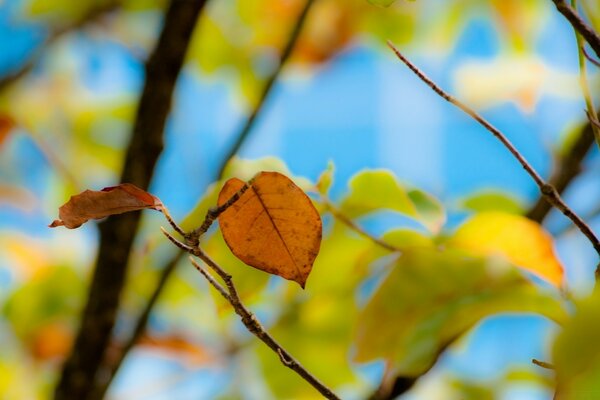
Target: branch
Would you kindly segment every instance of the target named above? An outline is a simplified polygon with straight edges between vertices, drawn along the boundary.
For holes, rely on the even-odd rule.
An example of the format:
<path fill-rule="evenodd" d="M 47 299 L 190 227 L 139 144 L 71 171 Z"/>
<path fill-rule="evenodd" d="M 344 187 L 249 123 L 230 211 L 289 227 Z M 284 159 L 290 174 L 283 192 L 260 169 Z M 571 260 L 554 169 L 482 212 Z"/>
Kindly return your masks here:
<path fill-rule="evenodd" d="M 580 17 L 576 10 L 571 7 L 565 0 L 552 0 L 558 10 L 569 22 L 576 31 L 585 39 L 595 52 L 598 58 L 600 56 L 600 35 Z"/>
<path fill-rule="evenodd" d="M 194 254 L 207 264 L 210 268 L 222 278 L 225 283 L 226 287 L 222 286 L 211 277 L 209 273 L 200 266 L 194 259 L 190 258 L 193 264 L 216 290 L 230 303 L 234 310 L 240 317 L 242 322 L 250 333 L 257 337 L 277 354 L 283 365 L 291 369 L 323 395 L 327 399 L 339 400 L 340 399 L 336 394 L 313 375 L 304 367 L 268 333 L 252 312 L 250 312 L 242 302 L 239 297 L 231 276 L 227 273 L 205 253 L 198 247 L 192 249 Z"/>
<path fill-rule="evenodd" d="M 596 60 L 589 54 L 585 48 L 586 47 L 582 47 L 582 51 L 585 57 L 595 66 L 600 68 L 600 61 Z"/>
<path fill-rule="evenodd" d="M 593 147 L 594 139 L 591 122 L 588 122 L 582 129 L 576 140 L 568 153 L 561 155 L 558 159 L 553 173 L 549 180 L 549 184 L 555 187 L 558 193 L 563 193 L 577 176 L 581 173 L 583 160 Z M 525 216 L 535 221 L 542 223 L 553 206 L 548 202 L 544 196 L 540 196 L 536 202 Z"/>
<path fill-rule="evenodd" d="M 55 399 L 94 399 L 92 391 L 94 379 L 104 355 L 114 325 L 122 289 L 124 285 L 129 255 L 140 220 L 140 213 L 128 213 L 105 221 L 99 225 L 100 233 L 99 251 L 86 305 L 83 313 L 81 325 L 71 353 L 66 362 L 55 393 Z M 138 109 L 131 139 L 127 151 L 121 181 L 130 182 L 143 189 L 148 187 L 158 158 L 163 148 L 162 134 L 170 107 L 172 95 L 194 27 L 205 1 L 186 1 L 172 0 L 165 15 L 164 25 L 155 48 L 146 65 L 146 78 Z"/>
<path fill-rule="evenodd" d="M 314 0 L 307 0 L 305 5 L 292 29 L 289 40 L 284 49 L 278 67 L 269 79 L 266 84 L 259 102 L 244 126 L 241 131 L 235 144 L 230 151 L 223 159 L 220 166 L 217 178 L 221 176 L 227 163 L 239 149 L 247 137 L 257 117 L 262 110 L 262 105 L 270 92 L 274 83 L 278 78 L 284 65 L 289 58 L 296 43 L 310 7 L 314 2 Z M 135 324 L 134 332 L 144 332 L 147 324 L 147 317 L 152 311 L 157 301 L 151 299 L 158 299 L 164 287 L 160 282 L 166 282 L 176 269 L 166 267 L 162 269 L 158 284 L 154 289 L 149 301 L 144 310 Z M 113 363 L 109 363 L 105 368 L 108 372 L 109 379 L 107 386 L 110 384 L 128 353 L 133 347 L 137 341 L 139 334 L 133 334 L 127 342 L 117 361 Z M 207 218 L 200 228 L 190 233 L 186 241 L 196 242 L 201 235 L 207 231 L 210 224 L 219 214 L 211 216 L 207 215 Z M 168 266 L 175 264 L 178 259 L 183 255 L 183 251 L 179 251 L 172 259 L 167 262 Z M 208 222 L 208 218 L 212 218 L 212 221 Z"/>
<path fill-rule="evenodd" d="M 586 236 L 591 243 L 598 254 L 600 255 L 600 241 L 588 225 L 564 202 L 556 188 L 545 181 L 520 153 L 508 139 L 505 135 L 471 108 L 456 99 L 445 92 L 413 64 L 401 54 L 399 50 L 388 40 L 388 45 L 402 62 L 437 94 L 464 112 L 484 127 L 503 144 L 531 177 L 537 185 L 542 196 L 553 206 L 559 210 L 576 225 L 581 232 Z"/>
<path fill-rule="evenodd" d="M 333 205 L 329 199 L 324 196 L 321 196 L 321 200 L 326 208 L 333 216 L 352 230 L 353 230 L 362 236 L 372 241 L 383 248 L 392 252 L 401 252 L 401 249 L 379 238 L 370 234 L 345 215 L 338 209 Z"/>
<path fill-rule="evenodd" d="M 168 279 L 175 270 L 184 253 L 178 250 L 175 256 L 171 258 L 160 274 L 158 282 L 138 319 L 131 335 L 124 345 L 117 349 L 117 354 L 107 358 L 99 369 L 97 376 L 104 378 L 102 380 L 98 379 L 95 380 L 92 398 L 101 399 L 117 374 L 127 355 L 134 347 L 145 332 L 148 321 L 152 311 L 157 303 L 162 292 L 167 283 Z"/>
<path fill-rule="evenodd" d="M 225 169 L 229 161 L 239 150 L 247 138 L 253 127 L 258 116 L 263 108 L 265 102 L 270 93 L 273 86 L 279 77 L 285 64 L 291 55 L 296 44 L 305 21 L 314 0 L 306 0 L 303 8 L 296 22 L 291 31 L 289 39 L 285 47 L 282 52 L 279 62 L 276 69 L 266 82 L 262 92 L 258 101 L 239 133 L 235 142 L 223 159 L 217 171 L 217 178 L 222 177 Z"/>

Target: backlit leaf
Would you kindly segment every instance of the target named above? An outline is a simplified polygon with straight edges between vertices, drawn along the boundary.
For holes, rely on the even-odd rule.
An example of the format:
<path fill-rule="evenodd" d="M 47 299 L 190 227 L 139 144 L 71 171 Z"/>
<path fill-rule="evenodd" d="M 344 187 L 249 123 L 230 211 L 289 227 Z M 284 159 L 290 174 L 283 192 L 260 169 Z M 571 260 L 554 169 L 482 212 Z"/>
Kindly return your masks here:
<path fill-rule="evenodd" d="M 417 211 L 406 191 L 390 171 L 382 170 L 365 170 L 355 175 L 349 182 L 349 193 L 342 202 L 340 207 L 343 214 L 350 218 L 354 218 L 385 209 L 399 212 L 411 216 L 417 216 Z"/>
<path fill-rule="evenodd" d="M 524 217 L 500 212 L 484 212 L 476 215 L 459 227 L 449 242 L 454 246 L 482 254 L 490 255 L 494 254 L 504 256 L 511 262 L 539 276 L 556 286 L 560 286 L 563 281 L 563 268 L 554 252 L 552 238 L 539 224 Z"/>
<path fill-rule="evenodd" d="M 156 197 L 141 189 L 132 184 L 124 183 L 119 185 L 105 188 L 100 191 L 95 191 L 87 190 L 77 195 L 71 197 L 69 201 L 59 208 L 59 219 L 52 222 L 49 227 L 66 226 L 64 227 L 71 229 L 77 228 L 90 219 L 100 219 L 109 216 L 149 208 L 161 211 L 163 208 L 162 202 Z"/>
<path fill-rule="evenodd" d="M 387 7 L 394 3 L 397 0 L 366 0 L 370 3 L 379 6 Z"/>
<path fill-rule="evenodd" d="M 556 339 L 553 348 L 553 357 L 552 362 L 555 367 L 557 382 L 557 399 L 564 400 L 595 399 L 600 392 L 600 349 L 597 338 L 600 334 L 600 321 L 598 317 L 600 313 L 600 291 L 596 290 L 592 296 L 579 303 L 575 315 L 564 326 L 563 330 Z"/>
<path fill-rule="evenodd" d="M 320 216 L 305 193 L 288 178 L 278 172 L 262 172 L 249 182 L 250 186 L 233 205 L 219 216 L 219 222 L 225 241 L 234 254 L 248 265 L 299 283 L 303 288 L 310 272 L 320 246 L 322 226 Z M 219 195 L 218 204 L 222 205 L 244 186 L 244 182 L 235 177 L 226 182 Z"/>
<path fill-rule="evenodd" d="M 1 149 L 4 143 L 9 136 L 9 135 L 13 128 L 15 124 L 14 120 L 9 116 L 5 114 L 0 114 L 0 149 Z"/>
<path fill-rule="evenodd" d="M 519 273 L 517 269 L 496 259 L 488 260 L 470 256 L 458 250 L 439 250 L 435 248 L 414 248 L 405 251 L 391 269 L 389 274 L 359 315 L 356 327 L 357 361 L 368 361 L 381 358 L 389 360 L 397 374 L 408 377 L 421 375 L 433 365 L 441 352 L 452 342 L 471 328 L 484 317 L 503 312 L 538 313 L 560 322 L 566 318 L 565 311 L 558 300 L 549 294 L 542 292 Z"/>
<path fill-rule="evenodd" d="M 333 183 L 334 165 L 332 161 L 329 161 L 326 169 L 322 172 L 317 181 L 316 186 L 319 193 L 326 197 L 332 184 Z"/>

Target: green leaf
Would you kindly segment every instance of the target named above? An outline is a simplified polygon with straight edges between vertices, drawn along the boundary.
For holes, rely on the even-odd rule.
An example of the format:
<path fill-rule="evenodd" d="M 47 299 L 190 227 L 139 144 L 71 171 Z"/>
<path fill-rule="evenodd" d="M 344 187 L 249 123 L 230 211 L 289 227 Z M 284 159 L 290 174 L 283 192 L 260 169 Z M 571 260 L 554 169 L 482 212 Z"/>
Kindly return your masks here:
<path fill-rule="evenodd" d="M 600 334 L 600 291 L 596 290 L 590 297 L 579 303 L 575 314 L 564 326 L 563 330 L 556 339 L 553 348 L 553 357 L 552 361 L 555 367 L 557 383 L 557 398 L 564 400 L 595 399 L 600 393 L 600 348 L 598 344 L 598 338 Z"/>
<path fill-rule="evenodd" d="M 497 191 L 483 191 L 470 196 L 461 201 L 461 207 L 467 210 L 476 212 L 495 211 L 499 211 L 514 214 L 522 214 L 524 211 L 524 207 L 519 200 L 505 193 Z"/>
<path fill-rule="evenodd" d="M 417 212 L 417 220 L 420 222 L 431 231 L 435 233 L 439 232 L 446 220 L 446 216 L 444 208 L 440 201 L 431 195 L 419 189 L 413 189 L 408 192 L 408 195 L 416 208 Z"/>
<path fill-rule="evenodd" d="M 373 212 L 387 210 L 395 211 L 409 216 L 416 217 L 417 213 L 416 207 L 412 202 L 403 186 L 399 183 L 394 175 L 390 171 L 384 170 L 365 170 L 356 174 L 349 182 L 349 193 L 343 200 L 340 207 L 342 213 L 349 218 L 353 218 L 360 217 Z"/>
<path fill-rule="evenodd" d="M 397 374 L 405 376 L 419 376 L 431 368 L 439 355 L 447 346 L 484 318 L 493 314 L 506 312 L 539 313 L 555 321 L 563 321 L 566 317 L 564 308 L 555 297 L 546 292 L 541 291 L 523 277 L 516 268 L 506 263 L 473 257 L 456 250 L 438 250 L 434 248 L 413 249 L 404 252 L 374 295 L 359 315 L 356 329 L 357 361 L 368 361 L 380 358 L 389 359 Z"/>

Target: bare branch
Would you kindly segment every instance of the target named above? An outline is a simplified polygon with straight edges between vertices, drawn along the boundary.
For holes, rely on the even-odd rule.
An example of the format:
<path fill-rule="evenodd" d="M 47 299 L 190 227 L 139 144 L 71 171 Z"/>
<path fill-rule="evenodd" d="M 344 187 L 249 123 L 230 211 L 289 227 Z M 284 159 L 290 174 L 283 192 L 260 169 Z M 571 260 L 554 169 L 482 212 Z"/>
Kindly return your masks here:
<path fill-rule="evenodd" d="M 239 133 L 234 144 L 222 160 L 217 173 L 217 178 L 222 177 L 228 162 L 239 150 L 249 135 L 254 125 L 258 115 L 260 114 L 274 84 L 278 79 L 284 67 L 291 55 L 299 37 L 307 16 L 314 0 L 306 0 L 304 5 L 295 24 L 292 28 L 288 42 L 283 50 L 278 64 L 273 74 L 268 78 L 258 101 Z"/>
<path fill-rule="evenodd" d="M 600 68 L 600 61 L 599 61 L 595 59 L 589 54 L 585 48 L 586 47 L 582 47 L 582 51 L 584 55 L 591 63 Z"/>
<path fill-rule="evenodd" d="M 193 252 L 212 269 L 222 277 L 227 287 L 227 290 L 213 280 L 211 276 L 194 262 L 194 266 L 198 269 L 209 282 L 231 305 L 236 313 L 240 316 L 242 322 L 250 332 L 258 338 L 276 353 L 283 365 L 291 369 L 310 384 L 326 398 L 336 400 L 340 399 L 336 394 L 308 371 L 268 333 L 252 312 L 249 311 L 240 299 L 232 279 L 220 266 L 198 247 L 196 247 Z"/>
<path fill-rule="evenodd" d="M 586 236 L 591 243 L 598 254 L 600 255 L 600 241 L 591 229 L 563 200 L 555 187 L 545 181 L 520 153 L 502 132 L 496 128 L 471 108 L 456 99 L 445 92 L 413 64 L 401 54 L 399 50 L 388 40 L 388 45 L 403 63 L 435 92 L 444 99 L 460 109 L 484 127 L 506 147 L 509 151 L 517 160 L 538 186 L 541 194 L 549 203 L 559 210 L 576 225 L 581 232 Z"/>
<path fill-rule="evenodd" d="M 565 0 L 552 0 L 558 10 L 568 21 L 577 32 L 583 37 L 596 53 L 597 57 L 600 57 L 600 35 L 580 17 L 576 10 L 571 7 Z"/>

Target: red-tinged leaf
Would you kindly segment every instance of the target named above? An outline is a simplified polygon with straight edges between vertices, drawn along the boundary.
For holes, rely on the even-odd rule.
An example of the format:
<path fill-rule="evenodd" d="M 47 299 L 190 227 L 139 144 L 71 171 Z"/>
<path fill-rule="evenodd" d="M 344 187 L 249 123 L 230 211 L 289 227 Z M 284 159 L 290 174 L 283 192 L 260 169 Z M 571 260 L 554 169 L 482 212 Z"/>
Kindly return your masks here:
<path fill-rule="evenodd" d="M 308 196 L 287 177 L 277 172 L 261 172 L 251 181 L 250 186 L 230 207 L 219 216 L 219 222 L 224 239 L 233 253 L 246 264 L 269 273 L 295 281 L 303 288 L 320 248 L 322 228 L 322 223 L 319 215 Z M 222 205 L 244 186 L 244 182 L 235 177 L 226 182 L 219 195 L 218 204 Z"/>
<path fill-rule="evenodd" d="M 59 219 L 53 221 L 48 227 L 64 226 L 70 229 L 76 228 L 91 219 L 99 219 L 118 214 L 145 209 L 154 209 L 162 212 L 163 207 L 162 202 L 156 197 L 132 184 L 124 183 L 119 185 L 105 188 L 100 191 L 95 191 L 87 190 L 77 195 L 71 197 L 69 201 L 59 208 Z"/>

